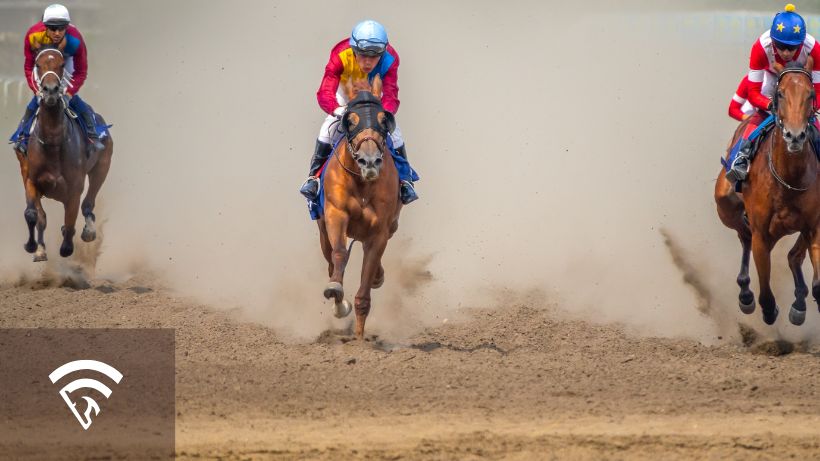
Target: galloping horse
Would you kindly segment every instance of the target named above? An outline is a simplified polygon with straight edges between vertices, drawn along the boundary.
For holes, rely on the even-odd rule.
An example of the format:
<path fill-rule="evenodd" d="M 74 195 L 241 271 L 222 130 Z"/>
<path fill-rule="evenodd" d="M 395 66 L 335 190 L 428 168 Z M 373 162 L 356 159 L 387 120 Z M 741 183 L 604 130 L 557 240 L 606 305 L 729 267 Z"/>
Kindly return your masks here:
<path fill-rule="evenodd" d="M 363 243 L 364 255 L 360 286 L 355 298 L 356 325 L 355 334 L 361 340 L 364 335 L 364 326 L 371 307 L 371 288 L 379 288 L 384 282 L 385 277 L 381 259 L 390 238 L 397 230 L 400 209 L 398 173 L 386 143 L 386 138 L 395 127 L 393 115 L 381 107 L 381 80 L 376 76 L 371 92 L 361 91 L 356 96 L 352 81 L 346 86 L 349 98 L 348 110 L 340 121 L 345 137 L 336 147 L 325 168 L 323 183 L 325 197 L 324 214 L 318 221 L 321 247 L 327 261 L 330 280 L 324 291 L 324 297 L 335 301 L 335 315 L 340 318 L 350 314 L 350 304 L 344 299 L 343 278 L 349 255 L 348 237 Z"/>
<path fill-rule="evenodd" d="M 89 145 L 84 128 L 67 114 L 67 103 L 64 98 L 67 81 L 63 78 L 64 58 L 60 50 L 53 47 L 43 47 L 37 56 L 35 62 L 34 77 L 40 99 L 40 103 L 27 154 L 16 151 L 25 188 L 26 202 L 25 218 L 29 232 L 29 238 L 24 247 L 27 252 L 34 253 L 34 262 L 47 260 L 44 238 L 46 216 L 41 203 L 41 197 L 51 198 L 64 204 L 65 222 L 62 230 L 63 240 L 60 250 L 60 256 L 69 257 L 74 251 L 73 237 L 86 175 L 89 179 L 89 187 L 85 198 L 82 202 L 82 211 L 86 223 L 80 238 L 87 243 L 96 239 L 94 207 L 96 197 L 108 173 L 113 151 L 113 141 L 109 135 L 103 139 L 105 147 L 102 151 L 89 154 Z M 36 243 L 34 237 L 35 224 L 38 232 Z"/>
<path fill-rule="evenodd" d="M 743 250 L 741 268 L 737 281 L 741 289 L 739 297 L 741 311 L 750 315 L 755 309 L 754 295 L 749 288 L 748 266 L 750 250 L 753 254 L 760 285 L 759 302 L 762 308 L 763 320 L 770 325 L 776 321 L 779 310 L 770 286 L 770 253 L 777 241 L 787 235 L 799 232 L 799 236 L 788 257 L 795 284 L 795 299 L 788 318 L 795 325 L 801 325 L 805 319 L 808 290 L 801 267 L 808 249 L 813 267 L 812 294 L 820 304 L 820 185 L 817 180 L 818 162 L 809 131 L 809 120 L 814 111 L 815 93 L 810 72 L 799 66 L 788 66 L 779 73 L 772 111 L 775 117 L 775 126 L 761 141 L 758 153 L 751 165 L 748 178 L 743 184 L 742 198 L 736 194 L 721 169 L 715 189 L 715 198 L 720 219 L 727 226 L 737 231 Z M 745 122 L 736 130 L 731 146 L 735 143 L 745 127 Z"/>

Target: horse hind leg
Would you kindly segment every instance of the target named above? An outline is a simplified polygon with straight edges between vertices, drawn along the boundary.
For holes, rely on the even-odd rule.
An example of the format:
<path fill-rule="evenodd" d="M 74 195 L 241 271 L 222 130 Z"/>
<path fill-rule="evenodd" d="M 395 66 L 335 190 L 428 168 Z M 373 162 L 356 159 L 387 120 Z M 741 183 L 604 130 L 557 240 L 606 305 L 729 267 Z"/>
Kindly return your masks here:
<path fill-rule="evenodd" d="M 793 247 L 789 252 L 788 257 L 789 266 L 793 275 L 795 286 L 794 294 L 795 300 L 791 307 L 789 314 L 789 319 L 792 324 L 797 325 L 803 325 L 806 315 L 806 303 L 805 301 L 809 291 L 802 272 L 802 267 L 808 248 L 808 240 L 801 233 L 798 237 Z"/>

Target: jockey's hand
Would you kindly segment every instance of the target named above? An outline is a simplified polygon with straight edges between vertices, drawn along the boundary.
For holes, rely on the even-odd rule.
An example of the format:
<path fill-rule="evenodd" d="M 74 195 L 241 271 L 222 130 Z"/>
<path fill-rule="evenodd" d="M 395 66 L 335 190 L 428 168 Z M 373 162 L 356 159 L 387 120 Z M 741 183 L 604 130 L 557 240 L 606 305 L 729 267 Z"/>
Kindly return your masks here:
<path fill-rule="evenodd" d="M 337 107 L 333 112 L 333 115 L 338 116 L 336 117 L 341 117 L 346 111 L 347 110 L 346 105 L 345 105 Z"/>
<path fill-rule="evenodd" d="M 741 120 L 745 120 L 751 117 L 749 114 L 743 114 L 741 118 Z"/>
<path fill-rule="evenodd" d="M 774 104 L 774 101 L 770 101 L 768 105 L 766 110 L 769 112 L 772 112 Z"/>

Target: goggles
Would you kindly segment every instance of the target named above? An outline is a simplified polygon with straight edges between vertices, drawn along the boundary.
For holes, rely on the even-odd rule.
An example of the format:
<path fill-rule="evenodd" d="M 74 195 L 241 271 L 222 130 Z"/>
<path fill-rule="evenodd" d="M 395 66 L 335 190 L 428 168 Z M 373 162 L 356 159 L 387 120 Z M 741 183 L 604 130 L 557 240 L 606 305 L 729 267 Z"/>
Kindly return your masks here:
<path fill-rule="evenodd" d="M 368 56 L 378 56 L 384 53 L 386 49 L 387 43 L 379 41 L 374 40 L 362 39 L 354 39 L 355 43 L 353 48 L 356 53 Z"/>

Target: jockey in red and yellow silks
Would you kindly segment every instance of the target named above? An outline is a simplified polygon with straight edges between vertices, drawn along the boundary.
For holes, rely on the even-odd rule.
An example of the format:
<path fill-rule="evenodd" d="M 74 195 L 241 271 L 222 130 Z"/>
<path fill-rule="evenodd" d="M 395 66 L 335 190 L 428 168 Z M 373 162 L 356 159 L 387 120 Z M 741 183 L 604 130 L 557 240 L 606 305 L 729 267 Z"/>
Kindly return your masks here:
<path fill-rule="evenodd" d="M 381 103 L 385 110 L 395 114 L 399 107 L 398 86 L 398 71 L 400 60 L 397 52 L 388 42 L 386 31 L 382 25 L 375 21 L 367 20 L 356 25 L 349 38 L 338 42 L 331 51 L 321 84 L 317 92 L 317 99 L 320 106 L 328 115 L 320 130 L 311 162 L 308 178 L 299 191 L 312 202 L 318 198 L 319 186 L 317 174 L 331 153 L 334 145 L 341 138 L 342 133 L 336 129 L 338 118 L 346 111 L 347 97 L 341 86 L 350 79 L 371 81 L 377 75 L 381 78 L 383 86 Z M 406 161 L 407 156 L 403 136 L 397 123 L 394 131 L 390 133 L 390 140 L 395 151 L 404 161 L 397 167 L 401 184 L 400 191 L 402 202 L 408 204 L 418 198 L 413 186 L 414 174 Z"/>
<path fill-rule="evenodd" d="M 797 64 L 804 68 L 810 60 L 814 63 L 810 70 L 815 91 L 820 93 L 820 46 L 812 35 L 807 33 L 805 20 L 796 12 L 793 4 L 787 4 L 783 11 L 775 15 L 770 30 L 763 33 L 751 48 L 748 77 L 748 101 L 753 107 L 763 111 L 754 114 L 743 135 L 740 146 L 735 146 L 738 152 L 726 174 L 727 179 L 733 183 L 745 179 L 753 152 L 748 137 L 764 120 L 765 113 L 771 111 L 773 95 L 777 85 L 778 71 L 788 64 Z M 820 99 L 815 98 L 815 111 L 820 109 Z M 813 120 L 816 127 L 820 128 L 815 120 Z"/>
<path fill-rule="evenodd" d="M 70 21 L 69 11 L 63 5 L 53 4 L 45 9 L 42 20 L 30 27 L 25 36 L 23 45 L 25 74 L 28 85 L 35 94 L 29 104 L 17 130 L 10 139 L 14 144 L 14 148 L 22 153 L 26 152 L 29 133 L 34 116 L 39 105 L 39 90 L 34 71 L 36 57 L 44 46 L 55 47 L 63 54 L 64 62 L 63 79 L 66 83 L 64 91 L 69 107 L 80 116 L 85 125 L 91 148 L 100 151 L 104 148 L 97 134 L 91 108 L 77 95 L 86 80 L 88 66 L 86 45 L 81 33 Z"/>

